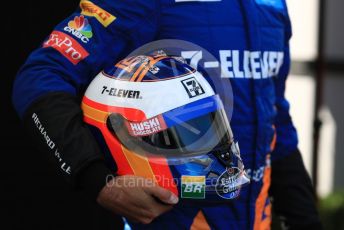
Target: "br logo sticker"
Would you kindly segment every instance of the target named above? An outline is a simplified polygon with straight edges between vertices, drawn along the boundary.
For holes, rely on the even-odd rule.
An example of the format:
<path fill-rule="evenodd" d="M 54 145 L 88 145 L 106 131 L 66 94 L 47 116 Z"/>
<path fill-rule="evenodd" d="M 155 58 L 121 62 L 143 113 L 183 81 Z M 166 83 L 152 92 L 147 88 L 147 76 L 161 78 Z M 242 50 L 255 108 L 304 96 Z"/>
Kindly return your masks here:
<path fill-rule="evenodd" d="M 182 176 L 181 179 L 181 198 L 200 199 L 204 199 L 205 197 L 205 176 Z"/>

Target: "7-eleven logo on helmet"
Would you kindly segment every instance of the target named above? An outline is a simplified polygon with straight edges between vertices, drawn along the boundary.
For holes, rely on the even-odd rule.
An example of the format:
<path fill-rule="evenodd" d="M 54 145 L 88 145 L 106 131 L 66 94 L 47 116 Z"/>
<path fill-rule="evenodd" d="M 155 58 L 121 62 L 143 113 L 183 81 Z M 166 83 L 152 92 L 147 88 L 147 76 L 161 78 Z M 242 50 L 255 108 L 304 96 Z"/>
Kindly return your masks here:
<path fill-rule="evenodd" d="M 204 199 L 205 197 L 205 176 L 182 176 L 181 179 L 181 198 L 200 199 Z"/>
<path fill-rule="evenodd" d="M 205 94 L 205 92 L 200 83 L 193 77 L 186 79 L 182 81 L 181 81 L 190 98 L 192 98 L 200 95 Z"/>

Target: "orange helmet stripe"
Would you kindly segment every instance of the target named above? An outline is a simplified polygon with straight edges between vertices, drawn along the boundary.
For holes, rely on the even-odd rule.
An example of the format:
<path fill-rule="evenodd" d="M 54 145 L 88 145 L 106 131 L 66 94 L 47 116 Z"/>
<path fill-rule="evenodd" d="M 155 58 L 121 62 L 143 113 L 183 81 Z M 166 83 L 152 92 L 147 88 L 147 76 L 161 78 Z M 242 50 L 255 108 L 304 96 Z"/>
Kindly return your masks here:
<path fill-rule="evenodd" d="M 145 67 L 144 69 L 141 73 L 137 80 L 135 81 L 140 82 L 141 82 L 144 77 L 145 77 L 151 66 L 152 66 L 158 62 L 159 61 L 163 59 L 164 59 L 168 58 L 165 56 L 161 56 L 163 57 L 159 57 L 153 60 L 149 60 L 151 61 L 147 64 L 143 66 Z"/>
<path fill-rule="evenodd" d="M 118 113 L 120 114 L 128 120 L 133 121 L 141 121 L 146 120 L 146 117 L 143 111 L 137 109 L 121 107 L 114 106 L 110 106 L 106 105 L 93 101 L 86 97 L 84 97 L 83 100 L 82 104 L 88 105 L 92 109 L 92 113 L 90 114 L 96 113 L 100 113 L 94 116 L 99 119 L 104 118 L 101 116 L 105 116 L 104 113 L 108 114 L 111 113 Z M 84 108 L 88 109 L 88 106 Z"/>
<path fill-rule="evenodd" d="M 133 171 L 134 175 L 143 177 L 149 179 L 154 180 L 152 181 L 156 182 L 156 179 L 148 160 L 145 156 L 137 154 L 129 150 L 122 145 L 122 150 L 130 166 Z"/>
<path fill-rule="evenodd" d="M 178 196 L 179 192 L 178 191 L 177 185 L 175 183 L 174 178 L 169 166 L 166 158 L 162 158 L 162 157 L 158 159 L 149 159 L 151 167 L 155 175 L 159 175 L 160 178 L 156 178 L 159 185 L 167 189 L 168 189 Z"/>
<path fill-rule="evenodd" d="M 102 123 L 106 123 L 107 118 L 109 114 L 108 112 L 105 112 L 101 110 L 96 109 L 88 105 L 83 102 L 81 106 L 84 114 L 84 116 L 99 122 Z"/>

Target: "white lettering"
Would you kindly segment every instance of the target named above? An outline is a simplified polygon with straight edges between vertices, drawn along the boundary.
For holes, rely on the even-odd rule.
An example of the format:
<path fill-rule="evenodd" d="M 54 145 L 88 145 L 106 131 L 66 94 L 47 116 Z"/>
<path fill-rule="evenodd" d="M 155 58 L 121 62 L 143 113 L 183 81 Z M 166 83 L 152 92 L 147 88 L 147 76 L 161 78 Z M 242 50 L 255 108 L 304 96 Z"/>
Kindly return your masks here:
<path fill-rule="evenodd" d="M 195 193 L 198 192 L 196 193 L 201 193 L 202 191 L 203 185 L 201 184 L 195 184 L 195 186 L 193 192 Z"/>
<path fill-rule="evenodd" d="M 260 65 L 260 52 L 258 51 L 254 51 L 256 52 L 251 52 L 250 59 L 251 66 L 253 78 L 255 79 L 259 79 L 261 78 Z"/>
<path fill-rule="evenodd" d="M 234 76 L 233 72 L 228 69 L 233 67 L 233 65 L 232 60 L 229 60 L 227 59 L 231 57 L 231 51 L 229 50 L 220 50 L 220 54 L 221 70 L 221 77 L 224 78 L 233 78 Z"/>
<path fill-rule="evenodd" d="M 271 77 L 275 76 L 275 74 L 277 70 L 278 66 L 277 65 L 277 52 L 270 52 L 269 55 L 269 77 Z"/>
<path fill-rule="evenodd" d="M 252 75 L 250 69 L 250 52 L 248 51 L 244 51 L 244 67 L 245 77 L 248 78 L 252 78 Z"/>
<path fill-rule="evenodd" d="M 185 187 L 184 192 L 192 192 L 193 190 L 193 185 L 191 184 L 186 184 Z"/>
<path fill-rule="evenodd" d="M 65 31 L 72 34 L 79 39 L 84 43 L 87 44 L 89 42 L 89 38 L 88 38 L 82 34 L 80 33 L 81 32 L 68 26 L 67 25 L 64 29 L 64 31 Z"/>
<path fill-rule="evenodd" d="M 138 123 L 130 123 L 129 121 L 130 126 L 128 126 L 130 133 L 135 136 L 144 136 L 148 135 L 161 131 L 162 129 L 161 125 L 158 118 L 156 117 L 146 121 L 145 121 Z"/>
<path fill-rule="evenodd" d="M 252 78 L 256 80 L 260 79 L 264 79 L 273 77 L 277 77 L 283 64 L 284 60 L 284 52 L 270 51 L 265 51 L 263 52 L 259 51 L 237 50 L 220 50 L 219 55 L 220 63 L 213 61 L 204 61 L 204 68 L 216 68 L 220 65 L 222 78 Z M 197 67 L 203 56 L 201 51 L 184 51 L 180 53 L 184 58 L 190 60 L 190 66 Z"/>
<path fill-rule="evenodd" d="M 282 52 L 278 52 L 277 57 L 277 67 L 275 72 L 275 76 L 277 76 L 279 72 L 281 67 L 282 67 L 284 60 L 284 53 Z"/>
<path fill-rule="evenodd" d="M 49 148 L 52 150 L 56 147 L 55 143 L 52 141 L 44 127 L 40 121 L 36 113 L 32 113 L 32 118 L 37 128 L 40 132 L 44 138 Z M 62 159 L 58 149 L 56 148 L 54 152 L 54 155 L 58 161 L 58 162 L 62 162 L 61 167 L 62 170 L 68 174 L 71 174 L 71 167 L 66 164 Z"/>
<path fill-rule="evenodd" d="M 269 67 L 268 60 L 269 52 L 264 52 L 263 55 L 263 57 L 261 61 L 262 79 L 263 78 L 268 78 L 269 71 Z"/>
<path fill-rule="evenodd" d="M 244 72 L 240 70 L 240 63 L 239 50 L 233 50 L 232 55 L 233 62 L 233 66 L 234 76 L 237 78 L 244 78 Z"/>
<path fill-rule="evenodd" d="M 190 59 L 190 60 L 189 64 L 194 68 L 196 69 L 200 60 L 202 59 L 202 51 L 183 51 L 182 50 L 181 55 L 184 59 Z"/>

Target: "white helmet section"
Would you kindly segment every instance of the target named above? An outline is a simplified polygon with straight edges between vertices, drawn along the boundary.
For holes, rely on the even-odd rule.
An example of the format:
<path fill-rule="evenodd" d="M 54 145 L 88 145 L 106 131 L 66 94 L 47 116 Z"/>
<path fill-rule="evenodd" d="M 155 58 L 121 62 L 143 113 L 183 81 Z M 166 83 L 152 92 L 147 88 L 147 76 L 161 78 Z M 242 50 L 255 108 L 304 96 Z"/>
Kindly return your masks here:
<path fill-rule="evenodd" d="M 107 76 L 101 71 L 94 79 L 89 86 L 85 94 L 86 97 L 91 100 L 104 105 L 137 109 L 143 111 L 145 114 L 147 119 L 198 100 L 214 95 L 214 91 L 202 75 L 198 72 L 193 73 L 185 76 L 167 80 L 163 80 L 151 82 L 133 82 L 115 79 Z"/>

